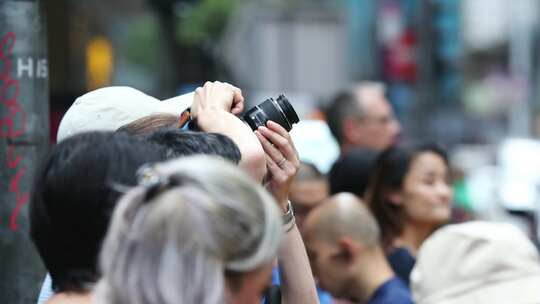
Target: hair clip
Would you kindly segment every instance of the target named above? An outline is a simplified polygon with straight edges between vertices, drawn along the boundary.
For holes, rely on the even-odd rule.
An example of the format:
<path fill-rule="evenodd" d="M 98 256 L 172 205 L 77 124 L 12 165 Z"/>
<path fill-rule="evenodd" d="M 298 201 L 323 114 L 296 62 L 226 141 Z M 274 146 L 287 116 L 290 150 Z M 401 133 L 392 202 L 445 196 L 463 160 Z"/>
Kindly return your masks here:
<path fill-rule="evenodd" d="M 154 164 L 145 164 L 139 168 L 136 173 L 137 180 L 139 185 L 144 186 L 150 186 L 160 182 L 162 179 L 156 169 Z"/>
<path fill-rule="evenodd" d="M 158 192 L 167 187 L 169 183 L 167 178 L 163 177 L 156 169 L 155 164 L 146 164 L 139 168 L 136 173 L 138 184 L 146 189 L 145 200 L 147 201 L 154 197 Z"/>

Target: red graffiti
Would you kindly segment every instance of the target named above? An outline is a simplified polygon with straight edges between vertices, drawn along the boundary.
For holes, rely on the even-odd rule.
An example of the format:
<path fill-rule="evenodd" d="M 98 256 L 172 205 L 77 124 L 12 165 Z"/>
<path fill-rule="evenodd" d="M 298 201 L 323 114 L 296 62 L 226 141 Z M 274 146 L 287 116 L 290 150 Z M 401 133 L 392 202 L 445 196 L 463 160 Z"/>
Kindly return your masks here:
<path fill-rule="evenodd" d="M 16 168 L 22 159 L 23 158 L 19 155 L 14 155 L 15 151 L 14 146 L 10 145 L 8 145 L 6 156 L 6 159 L 8 168 L 12 169 Z M 12 159 L 12 154 L 15 157 L 13 158 Z"/>
<path fill-rule="evenodd" d="M 8 32 L 0 41 L 0 65 L 3 69 L 0 73 L 0 106 L 2 107 L 4 115 L 0 119 L 0 138 L 6 138 L 10 140 L 14 140 L 23 135 L 26 131 L 26 115 L 18 101 L 20 90 L 19 81 L 13 78 L 12 71 L 12 63 L 9 57 L 12 51 L 16 41 L 16 35 L 12 32 Z M 10 216 L 9 223 L 9 228 L 14 231 L 17 230 L 17 219 L 21 210 L 29 200 L 29 193 L 20 191 L 20 182 L 26 171 L 23 161 L 23 157 L 15 152 L 15 146 L 8 144 L 5 160 L 8 168 L 14 171 L 15 175 L 10 179 L 9 184 L 8 192 L 15 195 L 15 206 Z"/>
<path fill-rule="evenodd" d="M 29 193 L 27 192 L 21 194 L 19 189 L 19 183 L 20 179 L 24 176 L 25 172 L 25 168 L 23 168 L 17 172 L 15 176 L 11 179 L 9 188 L 9 192 L 15 193 L 16 197 L 16 205 L 11 214 L 9 224 L 10 229 L 15 230 L 17 229 L 17 218 L 22 208 L 29 200 Z"/>

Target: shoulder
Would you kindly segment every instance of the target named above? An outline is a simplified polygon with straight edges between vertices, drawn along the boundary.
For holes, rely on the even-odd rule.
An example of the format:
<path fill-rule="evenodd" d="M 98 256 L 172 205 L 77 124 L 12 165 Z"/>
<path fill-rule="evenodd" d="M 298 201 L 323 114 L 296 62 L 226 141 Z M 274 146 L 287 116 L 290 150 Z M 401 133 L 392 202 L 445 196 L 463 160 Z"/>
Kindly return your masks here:
<path fill-rule="evenodd" d="M 398 277 L 402 279 L 406 285 L 409 285 L 409 280 L 410 274 L 416 262 L 416 260 L 410 252 L 406 248 L 400 247 L 396 247 L 391 250 L 387 255 L 388 261 L 391 267 Z"/>
<path fill-rule="evenodd" d="M 373 296 L 367 304 L 381 304 L 385 303 L 404 304 L 412 304 L 412 297 L 409 290 L 403 281 L 397 277 L 394 277 L 384 283 L 378 288 Z"/>

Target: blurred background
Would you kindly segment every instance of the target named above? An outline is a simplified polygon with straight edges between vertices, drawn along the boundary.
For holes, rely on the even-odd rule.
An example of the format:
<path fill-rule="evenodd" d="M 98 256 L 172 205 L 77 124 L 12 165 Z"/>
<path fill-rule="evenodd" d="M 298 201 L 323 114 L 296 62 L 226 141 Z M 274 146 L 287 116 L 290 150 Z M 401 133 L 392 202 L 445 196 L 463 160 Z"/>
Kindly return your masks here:
<path fill-rule="evenodd" d="M 338 90 L 355 81 L 366 79 L 381 79 L 388 85 L 389 96 L 408 135 L 440 139 L 451 146 L 464 143 L 496 143 L 508 135 L 537 136 L 538 59 L 538 24 L 539 2 L 532 0 L 505 1 L 501 0 L 343 0 L 339 1 L 307 0 L 125 0 L 93 1 L 59 0 L 44 2 L 47 23 L 50 76 L 51 111 L 59 115 L 82 93 L 106 85 L 131 85 L 157 97 L 167 97 L 190 90 L 207 80 L 219 79 L 232 82 L 245 90 L 250 101 L 257 102 L 264 96 L 284 91 L 295 96 L 295 105 L 303 115 L 308 115 Z"/>
<path fill-rule="evenodd" d="M 109 85 L 129 85 L 158 98 L 166 98 L 192 90 L 207 80 L 227 81 L 241 87 L 250 105 L 284 92 L 302 118 L 323 119 L 322 110 L 338 90 L 360 80 L 382 80 L 387 86 L 388 96 L 403 127 L 404 138 L 437 140 L 448 147 L 452 160 L 456 203 L 464 212 L 457 219 L 478 218 L 512 221 L 528 232 L 532 239 L 538 240 L 537 214 L 540 209 L 540 95 L 540 0 L 179 0 L 56 0 L 41 2 L 47 44 L 51 142 L 54 138 L 62 115 L 76 98 L 90 90 Z"/>
<path fill-rule="evenodd" d="M 537 182 L 540 163 L 536 167 L 536 139 L 540 133 L 540 51 L 539 2 L 534 0 L 349 0 L 126 0 L 91 1 L 57 0 L 44 2 L 47 24 L 50 79 L 51 139 L 62 115 L 75 98 L 89 90 L 108 85 L 130 85 L 159 98 L 169 97 L 192 90 L 207 80 L 228 81 L 242 88 L 250 104 L 285 92 L 302 118 L 319 118 L 323 107 L 338 90 L 360 80 L 381 80 L 386 83 L 388 96 L 402 125 L 405 138 L 438 140 L 450 149 L 458 183 L 458 202 L 468 209 L 493 216 L 493 200 L 517 212 L 534 212 L 537 200 Z M 468 191 L 468 186 L 473 184 L 476 191 Z"/>

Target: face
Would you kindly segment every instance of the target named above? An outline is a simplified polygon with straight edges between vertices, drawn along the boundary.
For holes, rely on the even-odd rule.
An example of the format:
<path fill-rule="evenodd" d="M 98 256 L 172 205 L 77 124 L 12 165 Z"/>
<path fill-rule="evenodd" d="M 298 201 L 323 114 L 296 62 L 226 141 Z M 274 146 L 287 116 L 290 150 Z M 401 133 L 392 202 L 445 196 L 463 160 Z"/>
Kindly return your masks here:
<path fill-rule="evenodd" d="M 298 227 L 302 232 L 304 223 L 306 217 L 312 209 L 319 205 L 328 195 L 328 183 L 323 179 L 315 180 L 293 181 L 290 188 L 289 197 L 294 208 L 295 220 Z"/>
<path fill-rule="evenodd" d="M 394 144 L 397 140 L 401 129 L 400 125 L 394 115 L 393 109 L 381 90 L 367 89 L 363 89 L 358 92 L 360 99 L 362 103 L 358 105 L 363 109 L 363 117 L 359 120 L 358 137 L 358 145 L 376 150 L 383 150 Z"/>
<path fill-rule="evenodd" d="M 228 291 L 227 302 L 229 304 L 257 304 L 261 303 L 262 296 L 265 290 L 270 286 L 272 271 L 272 262 L 262 267 L 253 271 L 244 274 L 241 279 L 240 286 L 233 291 Z"/>
<path fill-rule="evenodd" d="M 317 239 L 311 236 L 306 238 L 306 248 L 314 276 L 317 278 L 318 285 L 330 293 L 335 297 L 340 298 L 347 298 L 351 295 L 349 291 L 351 272 L 350 262 L 344 259 L 338 247 Z"/>
<path fill-rule="evenodd" d="M 406 215 L 406 222 L 412 223 L 425 224 L 436 226 L 443 224 L 449 221 L 451 214 L 451 204 L 453 197 L 453 191 L 449 183 L 449 174 L 447 166 L 442 157 L 435 153 L 431 152 L 423 152 L 413 159 L 409 171 L 405 177 L 402 191 L 398 197 L 397 202 L 402 204 Z"/>

